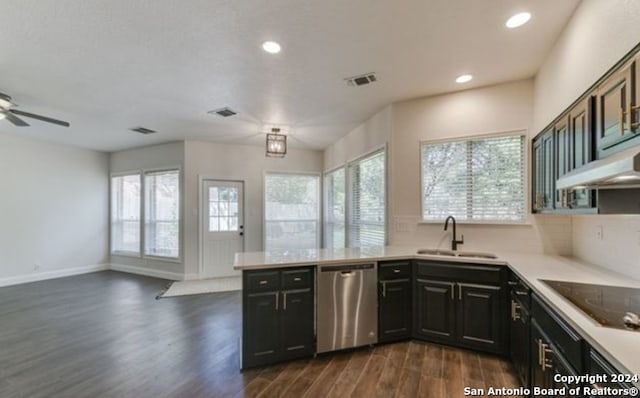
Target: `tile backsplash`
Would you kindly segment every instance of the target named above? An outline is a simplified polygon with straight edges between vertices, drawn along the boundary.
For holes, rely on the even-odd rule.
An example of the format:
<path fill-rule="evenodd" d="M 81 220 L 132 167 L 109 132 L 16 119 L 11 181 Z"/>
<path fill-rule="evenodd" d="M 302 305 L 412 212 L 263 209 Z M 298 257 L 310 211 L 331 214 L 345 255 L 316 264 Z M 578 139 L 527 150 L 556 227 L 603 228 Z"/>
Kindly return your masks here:
<path fill-rule="evenodd" d="M 580 259 L 625 275 L 640 281 L 640 215 L 585 215 L 583 216 L 573 216 L 573 230 L 572 237 L 573 255 Z"/>

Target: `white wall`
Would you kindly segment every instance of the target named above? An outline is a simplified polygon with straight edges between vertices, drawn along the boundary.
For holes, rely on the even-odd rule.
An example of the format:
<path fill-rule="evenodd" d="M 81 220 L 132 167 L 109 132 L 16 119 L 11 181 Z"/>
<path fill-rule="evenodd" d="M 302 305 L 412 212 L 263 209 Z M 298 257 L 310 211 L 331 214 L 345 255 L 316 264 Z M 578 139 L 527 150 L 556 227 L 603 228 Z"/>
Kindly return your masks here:
<path fill-rule="evenodd" d="M 322 173 L 322 151 L 302 150 L 289 148 L 285 158 L 266 158 L 264 147 L 222 144 L 209 142 L 185 141 L 185 273 L 187 278 L 194 278 L 198 275 L 199 241 L 199 176 L 205 177 L 244 181 L 245 197 L 245 251 L 261 251 L 263 247 L 263 185 L 264 173 L 268 171 L 313 172 Z"/>
<path fill-rule="evenodd" d="M 175 167 L 181 168 L 182 172 L 181 200 L 184 201 L 184 170 L 185 146 L 183 141 L 132 149 L 111 153 L 110 160 L 110 172 L 113 173 Z M 169 279 L 184 279 L 184 239 L 182 239 L 181 256 L 182 261 L 176 262 L 125 256 L 110 256 L 110 262 L 113 269 L 129 272 L 137 273 Z"/>
<path fill-rule="evenodd" d="M 386 144 L 390 141 L 392 126 L 392 106 L 389 105 L 374 115 L 366 121 L 357 127 L 348 134 L 325 149 L 324 154 L 324 170 L 327 171 L 342 165 L 363 155 L 378 149 Z"/>
<path fill-rule="evenodd" d="M 108 154 L 93 151 L 43 142 L 0 133 L 0 185 L 2 189 L 0 196 L 0 286 L 90 271 L 107 262 Z M 37 263 L 40 269 L 33 269 Z"/>
<path fill-rule="evenodd" d="M 535 80 L 534 101 L 535 105 L 534 118 L 534 132 L 541 130 L 593 84 L 611 67 L 640 41 L 640 2 L 631 0 L 583 0 L 543 64 Z M 584 260 L 640 279 L 640 270 L 637 259 L 640 255 L 638 231 L 640 227 L 640 216 L 610 216 L 595 215 L 573 217 L 573 255 Z M 601 224 L 605 230 L 603 241 L 595 238 L 595 227 Z"/>
<path fill-rule="evenodd" d="M 443 95 L 411 100 L 393 104 L 392 110 L 393 122 L 391 147 L 390 202 L 391 208 L 390 243 L 398 245 L 435 246 L 448 247 L 450 239 L 450 232 L 444 232 L 442 224 L 421 224 L 420 162 L 419 149 L 420 141 L 436 139 L 464 137 L 476 135 L 512 131 L 526 131 L 531 136 L 531 127 L 533 100 L 533 81 L 525 80 Z M 526 252 L 542 252 L 562 254 L 571 254 L 571 223 L 569 217 L 551 217 L 531 216 L 529 225 L 460 225 L 459 232 L 465 235 L 464 250 L 514 250 Z"/>

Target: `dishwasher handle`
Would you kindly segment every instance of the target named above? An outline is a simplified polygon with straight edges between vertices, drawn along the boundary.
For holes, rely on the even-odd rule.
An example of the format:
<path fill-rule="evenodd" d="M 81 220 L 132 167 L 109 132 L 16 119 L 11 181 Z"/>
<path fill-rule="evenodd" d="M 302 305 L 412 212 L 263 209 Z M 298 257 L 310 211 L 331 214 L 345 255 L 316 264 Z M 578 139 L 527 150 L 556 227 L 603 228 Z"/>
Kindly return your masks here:
<path fill-rule="evenodd" d="M 352 271 L 373 270 L 376 266 L 372 263 L 365 264 L 355 264 L 332 266 L 323 266 L 320 268 L 320 272 L 339 272 L 343 275 L 347 275 L 352 274 Z"/>

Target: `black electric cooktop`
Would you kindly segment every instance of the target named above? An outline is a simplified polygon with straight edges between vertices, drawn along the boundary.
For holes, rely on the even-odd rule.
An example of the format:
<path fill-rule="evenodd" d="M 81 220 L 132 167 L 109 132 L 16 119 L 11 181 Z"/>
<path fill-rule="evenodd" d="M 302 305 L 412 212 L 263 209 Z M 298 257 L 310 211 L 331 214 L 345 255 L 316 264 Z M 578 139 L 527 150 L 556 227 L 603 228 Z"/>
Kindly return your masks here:
<path fill-rule="evenodd" d="M 545 280 L 540 280 L 546 284 L 589 316 L 603 326 L 620 329 L 640 331 L 640 297 L 640 288 L 633 288 L 590 284 Z"/>

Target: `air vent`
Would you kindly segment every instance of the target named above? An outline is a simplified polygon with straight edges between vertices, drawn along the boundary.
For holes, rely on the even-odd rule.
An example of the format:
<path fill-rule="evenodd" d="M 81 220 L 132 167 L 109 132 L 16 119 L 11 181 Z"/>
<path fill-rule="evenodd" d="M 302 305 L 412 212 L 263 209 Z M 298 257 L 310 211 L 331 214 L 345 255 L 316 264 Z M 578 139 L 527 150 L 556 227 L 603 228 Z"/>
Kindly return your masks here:
<path fill-rule="evenodd" d="M 369 84 L 377 81 L 377 78 L 374 72 L 365 74 L 349 77 L 344 79 L 350 87 L 351 86 L 360 86 Z"/>
<path fill-rule="evenodd" d="M 237 114 L 238 113 L 234 111 L 228 107 L 224 107 L 224 108 L 217 109 L 206 112 L 209 114 L 216 114 L 223 117 L 229 117 Z"/>
<path fill-rule="evenodd" d="M 153 130 L 143 127 L 134 127 L 136 128 L 131 128 L 130 130 L 138 133 L 146 135 L 150 134 L 157 133 L 157 131 Z"/>

